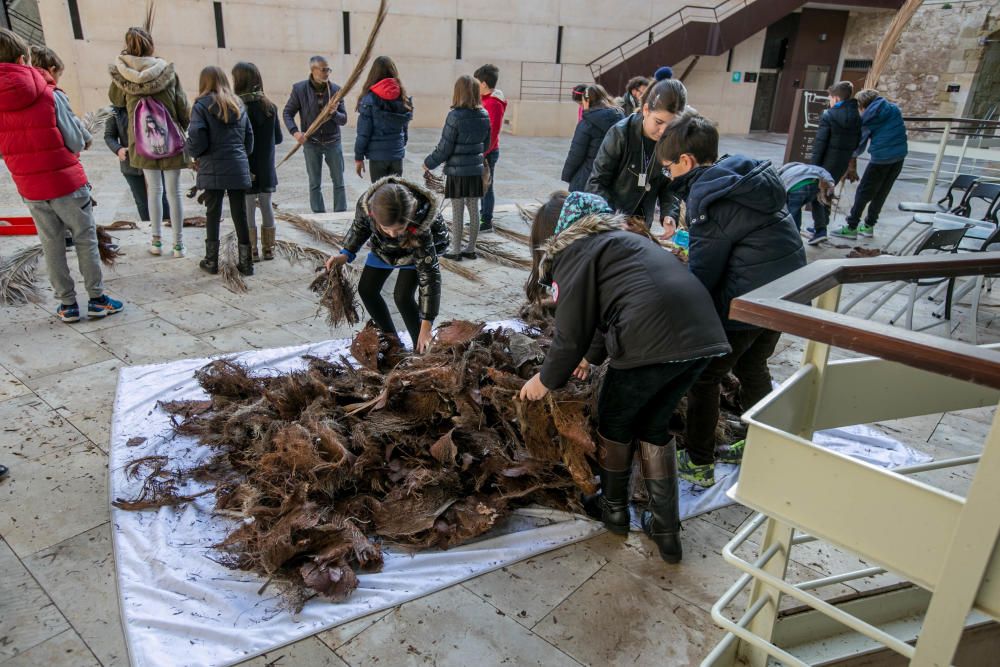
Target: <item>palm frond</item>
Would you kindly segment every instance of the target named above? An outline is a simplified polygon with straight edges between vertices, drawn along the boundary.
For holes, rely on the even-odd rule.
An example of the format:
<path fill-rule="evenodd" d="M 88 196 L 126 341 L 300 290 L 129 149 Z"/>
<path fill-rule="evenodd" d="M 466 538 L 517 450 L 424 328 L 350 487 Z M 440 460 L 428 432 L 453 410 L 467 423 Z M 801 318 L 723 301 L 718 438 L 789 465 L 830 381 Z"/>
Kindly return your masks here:
<path fill-rule="evenodd" d="M 288 223 L 311 238 L 316 241 L 333 247 L 339 250 L 343 248 L 340 236 L 325 228 L 318 222 L 297 214 L 280 211 L 275 207 L 274 215 L 278 219 Z"/>
<path fill-rule="evenodd" d="M 113 115 L 113 109 L 110 105 L 101 108 L 95 111 L 85 113 L 81 120 L 86 130 L 93 135 L 103 134 L 104 130 L 104 126 L 108 118 Z"/>
<path fill-rule="evenodd" d="M 517 204 L 516 206 L 519 216 L 523 222 L 530 226 L 533 224 L 534 218 L 538 210 L 539 206 L 531 207 L 522 206 L 521 204 Z"/>
<path fill-rule="evenodd" d="M 358 62 L 342 86 L 333 96 L 304 134 L 303 143 L 309 139 L 319 128 L 333 116 L 339 104 L 347 95 L 360 79 L 371 57 L 376 40 L 387 14 L 387 0 L 380 0 L 378 12 L 364 48 L 359 55 Z M 298 151 L 302 144 L 296 142 L 291 151 L 276 165 L 279 167 Z"/>
<path fill-rule="evenodd" d="M 275 240 L 274 249 L 278 255 L 284 258 L 292 264 L 296 264 L 304 262 L 312 262 L 321 265 L 327 260 L 329 254 L 315 248 L 284 240 Z"/>
<path fill-rule="evenodd" d="M 882 71 L 886 67 L 900 37 L 910 21 L 922 4 L 922 0 L 906 0 L 905 4 L 900 8 L 880 42 L 877 48 L 875 57 L 866 77 L 864 84 L 865 88 L 876 88 Z"/>
<path fill-rule="evenodd" d="M 127 220 L 117 220 L 109 224 L 102 226 L 108 231 L 131 230 L 136 230 L 140 228 L 136 222 Z"/>
<path fill-rule="evenodd" d="M 235 232 L 229 232 L 222 240 L 219 261 L 219 272 L 226 288 L 235 293 L 248 293 L 249 288 L 238 269 L 238 242 Z"/>
<path fill-rule="evenodd" d="M 530 269 L 532 264 L 530 259 L 526 259 L 510 252 L 504 249 L 500 243 L 491 241 L 477 241 L 476 245 L 476 249 L 486 260 L 508 267 L 515 268 Z"/>
<path fill-rule="evenodd" d="M 446 179 L 429 170 L 424 170 L 423 175 L 425 184 L 428 189 L 433 192 L 440 195 L 444 195 L 445 191 Z"/>
<path fill-rule="evenodd" d="M 360 322 L 360 317 L 357 307 L 356 288 L 349 279 L 344 265 L 336 265 L 330 270 L 323 270 L 314 278 L 309 287 L 312 292 L 320 295 L 317 316 L 321 310 L 326 310 L 326 321 L 332 327 L 337 327 L 345 321 L 352 325 Z"/>
<path fill-rule="evenodd" d="M 460 263 L 441 257 L 439 260 L 441 267 L 464 278 L 473 282 L 481 283 L 482 280 L 478 273 L 461 265 Z"/>
<path fill-rule="evenodd" d="M 109 268 L 113 267 L 116 262 L 117 258 L 124 254 L 108 232 L 106 227 L 99 225 L 96 228 L 99 255 L 101 263 Z"/>
<path fill-rule="evenodd" d="M 526 245 L 530 245 L 530 239 L 528 235 L 508 229 L 498 225 L 494 220 L 494 232 L 500 236 Z"/>
<path fill-rule="evenodd" d="M 155 16 L 155 0 L 147 0 L 146 7 L 145 16 L 143 24 L 143 29 L 148 33 L 152 34 L 153 25 Z"/>
<path fill-rule="evenodd" d="M 41 301 L 41 292 L 36 283 L 38 267 L 42 254 L 42 246 L 38 244 L 24 249 L 7 258 L 0 258 L 0 302 L 4 305 L 21 305 Z"/>

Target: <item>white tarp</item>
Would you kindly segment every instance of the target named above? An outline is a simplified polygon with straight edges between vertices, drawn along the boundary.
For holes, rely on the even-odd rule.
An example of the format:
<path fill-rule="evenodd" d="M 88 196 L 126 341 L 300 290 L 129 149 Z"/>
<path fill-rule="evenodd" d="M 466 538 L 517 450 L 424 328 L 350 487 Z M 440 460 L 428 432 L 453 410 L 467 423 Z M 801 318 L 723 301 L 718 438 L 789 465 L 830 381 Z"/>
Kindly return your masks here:
<path fill-rule="evenodd" d="M 313 599 L 294 617 L 280 605 L 281 599 L 272 587 L 259 592 L 264 582 L 251 574 L 226 568 L 216 562 L 212 545 L 219 542 L 234 524 L 213 514 L 214 497 L 210 493 L 182 506 L 143 512 L 128 512 L 112 507 L 113 535 L 123 624 L 133 666 L 189 667 L 229 665 L 365 615 L 397 605 L 526 558 L 599 534 L 603 530 L 598 523 L 570 514 L 542 509 L 521 509 L 500 527 L 475 542 L 445 551 L 422 552 L 414 555 L 386 549 L 383 571 L 359 576 L 360 586 L 348 601 L 337 604 Z M 194 372 L 210 360 L 203 358 L 122 369 L 114 408 L 109 473 L 110 499 L 135 497 L 142 482 L 125 478 L 123 467 L 140 456 L 163 454 L 170 456 L 171 468 L 193 466 L 211 453 L 192 438 L 173 435 L 170 417 L 156 406 L 158 401 L 207 398 L 194 378 Z M 840 452 L 860 454 L 864 460 L 888 467 L 929 460 L 867 426 L 838 429 L 830 441 Z M 349 356 L 349 341 L 342 340 L 230 355 L 258 372 L 278 372 L 304 367 L 303 355 Z M 718 465 L 716 486 L 706 490 L 681 482 L 681 514 L 685 519 L 732 503 L 725 493 L 736 482 L 738 467 Z M 180 492 L 190 493 L 205 489 L 194 483 Z M 127 445 L 132 438 L 147 438 L 136 446 Z M 519 327 L 518 323 L 504 322 L 498 325 Z"/>

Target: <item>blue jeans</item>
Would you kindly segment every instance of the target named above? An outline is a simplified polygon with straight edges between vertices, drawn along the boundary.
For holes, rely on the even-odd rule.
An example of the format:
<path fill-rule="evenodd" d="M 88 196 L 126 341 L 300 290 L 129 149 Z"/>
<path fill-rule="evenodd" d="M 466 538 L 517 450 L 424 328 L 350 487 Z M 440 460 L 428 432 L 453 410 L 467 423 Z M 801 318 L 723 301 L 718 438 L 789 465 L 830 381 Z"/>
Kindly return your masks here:
<path fill-rule="evenodd" d="M 490 168 L 491 177 L 488 189 L 486 190 L 481 202 L 480 219 L 481 223 L 492 223 L 494 210 L 495 198 L 494 193 L 495 171 L 500 152 L 499 148 L 485 156 Z"/>
<path fill-rule="evenodd" d="M 344 158 L 340 141 L 332 143 L 322 144 L 307 142 L 303 147 L 309 184 L 311 210 L 315 213 L 326 212 L 322 193 L 322 162 L 326 162 L 333 184 L 334 212 L 347 211 L 346 189 L 344 182 Z"/>
<path fill-rule="evenodd" d="M 801 229 L 801 210 L 807 204 L 812 204 L 811 210 L 815 231 L 824 230 L 828 227 L 829 215 L 829 209 L 820 202 L 817 197 L 819 192 L 818 183 L 811 183 L 787 194 L 787 207 L 796 225 L 797 229 Z"/>

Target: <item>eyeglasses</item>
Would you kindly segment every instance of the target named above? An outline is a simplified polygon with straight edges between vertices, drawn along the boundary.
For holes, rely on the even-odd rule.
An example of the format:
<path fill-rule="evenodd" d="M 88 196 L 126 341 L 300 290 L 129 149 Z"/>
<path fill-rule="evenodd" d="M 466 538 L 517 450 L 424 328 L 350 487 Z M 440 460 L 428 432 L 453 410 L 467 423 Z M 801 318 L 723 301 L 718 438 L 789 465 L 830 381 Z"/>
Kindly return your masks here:
<path fill-rule="evenodd" d="M 324 73 L 328 73 L 332 71 L 332 68 L 328 67 L 315 67 L 312 69 L 315 69 Z"/>

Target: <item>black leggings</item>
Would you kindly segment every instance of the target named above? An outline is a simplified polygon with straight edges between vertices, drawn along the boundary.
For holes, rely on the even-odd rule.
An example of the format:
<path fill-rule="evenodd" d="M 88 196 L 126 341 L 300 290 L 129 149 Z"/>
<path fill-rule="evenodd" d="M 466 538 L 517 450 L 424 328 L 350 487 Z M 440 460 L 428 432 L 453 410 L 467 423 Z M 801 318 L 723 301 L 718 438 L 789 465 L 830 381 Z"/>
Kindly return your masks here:
<path fill-rule="evenodd" d="M 381 294 L 383 286 L 394 270 L 377 268 L 366 264 L 363 270 L 358 285 L 358 293 L 371 318 L 382 332 L 395 334 L 396 330 L 386 303 Z M 398 269 L 394 293 L 394 302 L 402 317 L 411 338 L 412 346 L 416 346 L 420 330 L 419 308 L 416 297 L 418 286 L 418 278 L 416 269 Z"/>
<path fill-rule="evenodd" d="M 219 241 L 220 235 L 220 225 L 222 216 L 223 196 L 228 194 L 231 215 L 234 223 L 239 245 L 250 245 L 249 230 L 246 213 L 245 190 L 205 190 L 206 218 L 206 240 L 211 241 Z"/>

